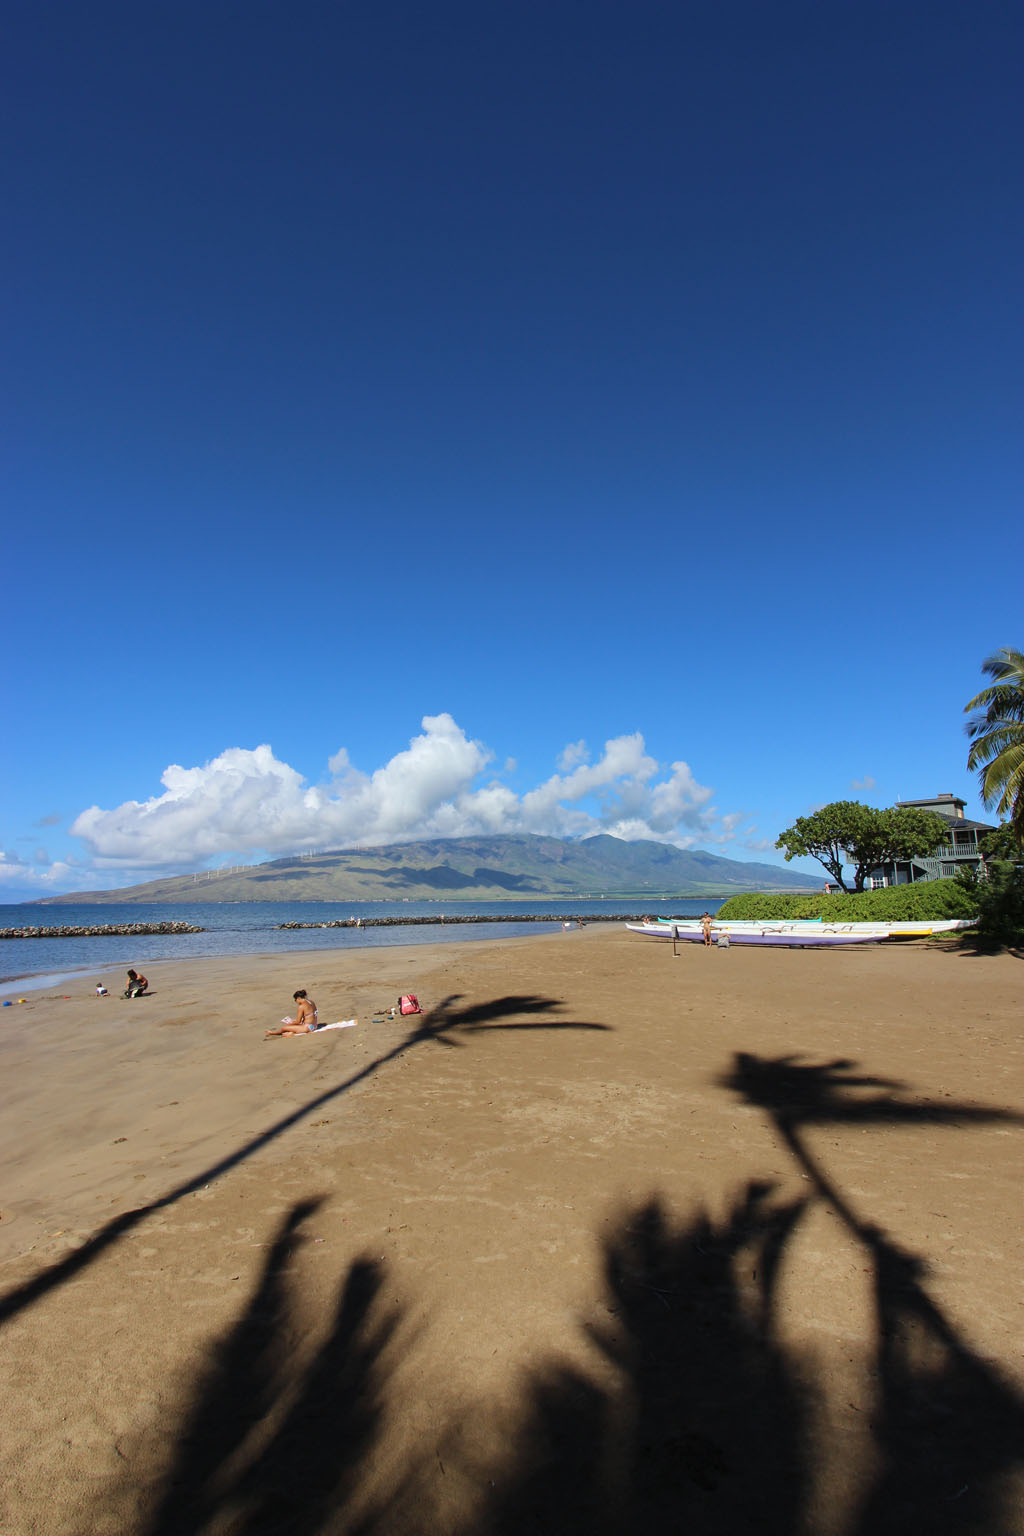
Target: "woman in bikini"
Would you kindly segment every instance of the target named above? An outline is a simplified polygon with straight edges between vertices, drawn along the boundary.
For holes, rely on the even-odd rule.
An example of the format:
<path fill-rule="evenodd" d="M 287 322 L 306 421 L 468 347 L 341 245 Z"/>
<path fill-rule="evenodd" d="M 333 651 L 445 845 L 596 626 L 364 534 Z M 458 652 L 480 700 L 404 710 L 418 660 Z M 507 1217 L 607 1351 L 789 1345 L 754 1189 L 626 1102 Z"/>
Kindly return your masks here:
<path fill-rule="evenodd" d="M 318 1015 L 317 1004 L 308 998 L 305 989 L 300 989 L 292 996 L 297 1005 L 297 1019 L 284 1021 L 281 1028 L 266 1031 L 265 1038 L 273 1036 L 295 1036 L 316 1032 L 318 1025 Z"/>

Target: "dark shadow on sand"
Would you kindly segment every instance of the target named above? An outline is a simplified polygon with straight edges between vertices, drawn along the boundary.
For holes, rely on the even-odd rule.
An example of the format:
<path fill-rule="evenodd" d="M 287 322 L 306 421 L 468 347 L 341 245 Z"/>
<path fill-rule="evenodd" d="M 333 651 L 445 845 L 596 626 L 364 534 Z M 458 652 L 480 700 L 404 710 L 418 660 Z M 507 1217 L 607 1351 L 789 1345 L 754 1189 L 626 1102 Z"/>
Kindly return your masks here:
<path fill-rule="evenodd" d="M 1024 948 L 1019 941 L 1004 941 L 973 932 L 969 932 L 950 940 L 941 941 L 935 938 L 931 942 L 948 951 L 957 953 L 963 958 L 989 958 L 996 955 L 1005 954 L 1017 960 L 1024 960 Z"/>
<path fill-rule="evenodd" d="M 818 1197 L 834 1209 L 863 1248 L 871 1267 L 875 1300 L 878 1401 L 872 1425 L 881 1470 L 864 1493 L 859 1521 L 849 1529 L 858 1536 L 900 1536 L 912 1527 L 939 1536 L 1006 1530 L 1003 1479 L 1024 1466 L 1024 1400 L 1007 1378 L 973 1351 L 925 1290 L 926 1260 L 899 1247 L 883 1229 L 856 1211 L 839 1185 L 811 1153 L 803 1134 L 805 1126 L 842 1124 L 943 1125 L 955 1130 L 969 1124 L 1024 1124 L 1021 1114 L 993 1107 L 899 1096 L 905 1085 L 856 1073 L 856 1064 L 842 1058 L 815 1066 L 792 1056 L 767 1060 L 739 1052 L 722 1084 L 769 1115 Z"/>
<path fill-rule="evenodd" d="M 988 1536 L 1015 1530 L 1008 1499 L 1011 1474 L 1024 1472 L 1024 1398 L 994 1366 L 980 1358 L 925 1290 L 926 1265 L 862 1216 L 802 1145 L 804 1125 L 891 1123 L 956 1126 L 973 1107 L 895 1098 L 897 1087 L 842 1060 L 816 1065 L 738 1055 L 723 1084 L 772 1117 L 809 1182 L 800 1198 L 785 1200 L 771 1182 L 747 1182 L 719 1219 L 704 1211 L 677 1223 L 656 1197 L 627 1210 L 602 1238 L 604 1292 L 577 1322 L 603 1369 L 593 1372 L 554 1356 L 528 1370 L 514 1406 L 493 1413 L 489 1435 L 470 1434 L 490 1412 L 479 1402 L 425 1444 L 414 1444 L 386 1487 L 375 1478 L 384 1418 L 399 1426 L 408 1403 L 389 1400 L 388 1350 L 399 1314 L 383 1303 L 384 1268 L 361 1259 L 340 1279 L 332 1325 L 313 1354 L 292 1348 L 302 1311 L 290 1259 L 318 1202 L 298 1204 L 283 1222 L 260 1279 L 237 1321 L 213 1344 L 174 1426 L 170 1465 L 146 1487 L 134 1536 L 320 1536 L 677 1536 L 813 1536 L 823 1428 L 815 1360 L 791 1344 L 779 1316 L 778 1289 L 800 1224 L 816 1202 L 828 1200 L 860 1246 L 877 1317 L 863 1368 L 863 1424 L 871 1448 L 846 1507 L 829 1510 L 828 1529 L 844 1536 Z M 978 1110 L 973 1121 L 1018 1121 L 1006 1111 Z M 456 1472 L 463 1502 L 445 1502 Z M 842 1463 L 848 1451 L 831 1443 L 826 1454 Z"/>
<path fill-rule="evenodd" d="M 780 1335 L 776 1303 L 778 1281 L 800 1222 L 818 1200 L 836 1210 L 861 1247 L 877 1319 L 863 1364 L 866 1402 L 859 1403 L 872 1453 L 863 1466 L 844 1468 L 844 1492 L 853 1473 L 856 1491 L 848 1507 L 829 1511 L 829 1529 L 847 1536 L 904 1536 L 913 1529 L 934 1536 L 971 1536 L 1015 1530 L 1010 1500 L 1024 1470 L 1024 1398 L 1008 1378 L 976 1353 L 925 1289 L 927 1266 L 854 1209 L 849 1198 L 811 1155 L 802 1134 L 809 1125 L 961 1126 L 1023 1123 L 1011 1110 L 909 1097 L 904 1085 L 859 1070 L 849 1059 L 811 1065 L 791 1056 L 772 1061 L 741 1053 L 721 1084 L 770 1115 L 809 1185 L 804 1198 L 780 1202 L 772 1183 L 751 1181 L 719 1222 L 704 1213 L 676 1228 L 657 1200 L 636 1209 L 604 1241 L 607 1308 L 580 1323 L 616 1373 L 617 1389 L 602 1388 L 587 1372 L 554 1361 L 531 1372 L 519 1423 L 508 1433 L 504 1465 L 470 1468 L 479 1485 L 494 1484 L 465 1536 L 519 1536 L 519 1532 L 712 1536 L 811 1536 L 822 1429 L 815 1366 Z M 842 1444 L 829 1444 L 827 1454 L 842 1465 L 848 1453 Z"/>
<path fill-rule="evenodd" d="M 160 1460 L 140 1444 L 128 1458 L 134 1486 L 105 1491 L 104 1505 L 134 1503 L 139 1518 L 126 1527 L 144 1536 L 179 1536 L 227 1527 L 240 1536 L 274 1532 L 305 1536 L 332 1528 L 349 1507 L 379 1434 L 387 1384 L 383 1355 L 401 1318 L 395 1307 L 382 1307 L 383 1266 L 365 1258 L 355 1261 L 340 1282 L 326 1335 L 312 1351 L 303 1350 L 301 1336 L 307 1313 L 294 1272 L 297 1253 L 306 1240 L 302 1229 L 321 1203 L 311 1199 L 296 1205 L 281 1223 L 256 1286 L 235 1322 L 213 1341 L 187 1389 L 173 1435 L 170 1460 L 159 1473 L 145 1463 Z M 139 1436 L 159 1434 L 161 1426 L 155 1423 Z"/>
<path fill-rule="evenodd" d="M 773 1202 L 770 1185 L 751 1183 L 719 1223 L 704 1213 L 676 1228 L 657 1199 L 627 1214 L 603 1242 L 606 1303 L 581 1323 L 592 1343 L 616 1373 L 617 1389 L 604 1389 L 582 1371 L 551 1363 L 530 1373 L 519 1425 L 511 1432 L 505 1463 L 489 1472 L 495 1487 L 471 1528 L 474 1536 L 577 1532 L 603 1536 L 759 1532 L 766 1536 L 796 1536 L 806 1504 L 809 1478 L 808 1427 L 814 1400 L 795 1362 L 778 1340 L 774 1314 L 779 1262 L 803 1202 Z"/>
<path fill-rule="evenodd" d="M 221 1159 L 149 1203 L 120 1214 L 101 1227 L 80 1248 L 0 1298 L 0 1324 L 78 1274 L 151 1214 L 164 1210 L 230 1171 L 331 1101 L 345 1094 L 412 1047 L 433 1042 L 455 1047 L 464 1043 L 458 1036 L 487 1029 L 610 1030 L 610 1025 L 558 1019 L 555 1015 L 565 1006 L 557 1000 L 533 995 L 508 995 L 459 1010 L 455 993 L 429 1012 L 394 1046 L 341 1083 L 322 1092 Z M 516 1023 L 516 1019 L 522 1015 L 546 1015 L 544 1022 Z"/>

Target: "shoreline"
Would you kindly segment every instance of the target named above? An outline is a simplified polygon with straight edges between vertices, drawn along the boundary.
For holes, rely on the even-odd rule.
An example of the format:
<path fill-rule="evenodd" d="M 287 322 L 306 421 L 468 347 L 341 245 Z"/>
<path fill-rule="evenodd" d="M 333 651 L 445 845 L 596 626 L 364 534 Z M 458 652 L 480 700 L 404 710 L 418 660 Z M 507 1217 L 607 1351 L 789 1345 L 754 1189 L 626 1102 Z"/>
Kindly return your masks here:
<path fill-rule="evenodd" d="M 134 962 L 155 973 L 161 966 L 197 966 L 222 961 L 240 964 L 269 959 L 285 962 L 289 956 L 294 956 L 297 962 L 310 956 L 312 962 L 319 956 L 336 959 L 340 956 L 367 956 L 393 953 L 405 947 L 416 949 L 446 948 L 457 943 L 517 943 L 540 937 L 556 937 L 565 930 L 560 925 L 553 934 L 502 935 L 477 938 L 466 937 L 440 943 L 430 940 L 420 941 L 410 937 L 409 945 L 391 944 L 384 949 L 370 945 L 354 945 L 343 950 L 287 949 L 253 949 L 242 952 L 228 950 L 184 957 L 166 956 Z M 64 971 L 39 973 L 29 972 L 16 976 L 0 977 L 0 999 L 16 991 L 38 990 L 78 978 L 85 979 L 114 971 L 120 976 L 126 968 L 123 963 L 90 961 Z M 307 927 L 314 930 L 332 925 L 312 924 Z"/>
<path fill-rule="evenodd" d="M 543 928 L 558 929 L 569 923 L 597 923 L 612 926 L 636 917 L 632 902 L 541 903 L 539 911 L 480 910 L 419 912 L 402 904 L 372 903 L 364 910 L 337 919 L 330 904 L 306 903 L 248 904 L 244 911 L 235 903 L 186 909 L 194 932 L 136 932 L 142 923 L 94 924 L 103 931 L 82 938 L 69 930 L 89 926 L 80 920 L 88 909 L 68 908 L 64 936 L 11 938 L 0 944 L 0 998 L 22 987 L 33 977 L 33 986 L 47 985 L 47 978 L 78 974 L 87 975 L 120 964 L 147 967 L 166 960 L 187 961 L 201 956 L 303 953 L 335 941 L 339 950 L 380 948 L 412 943 L 486 942 L 498 936 L 528 936 Z M 151 919 L 155 909 L 142 907 L 136 910 Z"/>

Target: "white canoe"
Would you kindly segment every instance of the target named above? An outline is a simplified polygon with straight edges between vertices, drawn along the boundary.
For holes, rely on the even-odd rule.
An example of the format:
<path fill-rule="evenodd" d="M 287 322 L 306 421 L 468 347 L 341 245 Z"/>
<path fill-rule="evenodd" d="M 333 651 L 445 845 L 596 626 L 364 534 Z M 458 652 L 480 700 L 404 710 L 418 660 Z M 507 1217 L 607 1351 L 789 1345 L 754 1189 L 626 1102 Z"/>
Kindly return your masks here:
<path fill-rule="evenodd" d="M 759 928 L 755 930 L 720 930 L 720 935 L 732 944 L 766 947 L 824 948 L 883 941 L 889 937 L 887 930 L 873 930 L 869 932 L 854 932 L 832 933 L 797 931 L 769 932 Z M 701 942 L 702 932 L 699 926 L 695 929 L 685 928 L 681 925 L 665 925 L 664 930 L 661 926 L 626 923 L 626 927 L 631 931 L 661 939 L 677 939 L 684 942 Z"/>
<path fill-rule="evenodd" d="M 863 933 L 882 931 L 891 936 L 916 937 L 955 931 L 973 926 L 972 919 L 883 921 L 869 920 L 834 922 L 811 919 L 715 920 L 711 923 L 714 932 L 736 932 L 751 931 L 774 932 L 787 931 L 829 933 Z M 654 923 L 642 925 L 648 929 L 656 926 L 701 931 L 701 920 L 689 918 L 676 920 L 660 918 Z"/>

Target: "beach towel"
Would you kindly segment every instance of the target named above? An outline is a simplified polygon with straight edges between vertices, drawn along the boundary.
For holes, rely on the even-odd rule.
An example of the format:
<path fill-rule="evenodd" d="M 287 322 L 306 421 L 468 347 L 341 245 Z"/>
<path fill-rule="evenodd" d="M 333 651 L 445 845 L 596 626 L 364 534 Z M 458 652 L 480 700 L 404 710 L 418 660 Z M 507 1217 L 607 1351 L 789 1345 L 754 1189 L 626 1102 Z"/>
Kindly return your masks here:
<path fill-rule="evenodd" d="M 351 1019 L 351 1020 L 319 1025 L 316 1029 L 310 1032 L 321 1032 L 328 1029 L 338 1029 L 357 1026 L 357 1019 Z M 281 1020 L 283 1025 L 290 1025 L 295 1021 L 290 1017 L 286 1017 Z"/>

